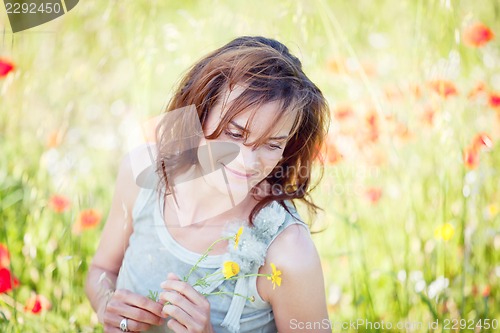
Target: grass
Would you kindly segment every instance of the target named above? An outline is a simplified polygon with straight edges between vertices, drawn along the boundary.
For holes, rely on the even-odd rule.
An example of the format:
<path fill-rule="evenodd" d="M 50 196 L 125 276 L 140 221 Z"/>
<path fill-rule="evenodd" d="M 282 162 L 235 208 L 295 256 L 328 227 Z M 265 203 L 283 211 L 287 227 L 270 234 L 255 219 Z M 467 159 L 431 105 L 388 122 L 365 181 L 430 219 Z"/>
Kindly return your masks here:
<path fill-rule="evenodd" d="M 479 49 L 463 44 L 463 29 L 479 20 L 500 35 L 499 5 L 494 1 L 399 1 L 309 1 L 248 3 L 216 0 L 175 2 L 143 1 L 90 4 L 82 2 L 65 16 L 27 31 L 12 35 L 5 12 L 0 12 L 0 57 L 13 61 L 17 68 L 0 82 L 0 241 L 10 252 L 9 270 L 20 280 L 20 286 L 0 295 L 0 332 L 92 332 L 101 330 L 82 289 L 85 275 L 97 244 L 102 225 L 76 235 L 71 230 L 81 211 L 92 208 L 107 216 L 118 165 L 123 154 L 137 142 L 136 130 L 143 121 L 160 113 L 183 72 L 201 56 L 239 35 L 264 35 L 282 40 L 302 60 L 306 73 L 322 88 L 334 115 L 330 133 L 329 158 L 323 180 L 312 196 L 325 210 L 316 218 L 315 227 L 327 229 L 313 236 L 322 258 L 331 320 L 336 325 L 362 319 L 375 323 L 391 323 L 393 328 L 362 325 L 342 331 L 405 332 L 440 332 L 465 319 L 469 331 L 496 331 L 475 327 L 479 320 L 500 320 L 498 303 L 500 268 L 500 178 L 498 170 L 500 163 L 500 111 L 487 102 L 492 93 L 500 91 L 498 37 Z M 479 162 L 471 169 L 464 164 L 463 153 L 477 134 L 485 132 L 493 140 L 490 150 L 479 153 Z M 45 295 L 53 306 L 37 315 L 24 311 L 25 304 L 33 293 Z M 64 194 L 71 202 L 68 210 L 58 214 L 48 205 L 52 194 Z M 434 80 L 448 80 L 457 93 L 441 97 L 429 85 Z M 436 230 L 449 222 L 454 231 L 447 241 L 436 237 Z M 485 90 L 472 98 L 468 96 L 478 82 L 484 82 Z M 334 148 L 343 156 L 334 161 Z M 407 323 L 407 328 L 398 328 L 397 323 Z M 342 118 L 340 111 L 351 110 Z"/>

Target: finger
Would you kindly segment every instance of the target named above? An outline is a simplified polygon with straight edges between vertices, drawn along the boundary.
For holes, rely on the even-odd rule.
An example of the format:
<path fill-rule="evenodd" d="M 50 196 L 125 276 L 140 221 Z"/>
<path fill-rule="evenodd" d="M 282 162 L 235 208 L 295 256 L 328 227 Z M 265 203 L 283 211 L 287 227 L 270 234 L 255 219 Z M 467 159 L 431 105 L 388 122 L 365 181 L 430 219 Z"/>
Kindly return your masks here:
<path fill-rule="evenodd" d="M 125 289 L 118 289 L 115 293 L 113 298 L 121 301 L 134 307 L 142 309 L 147 311 L 159 317 L 160 317 L 162 306 L 161 304 L 146 297 L 142 295 L 129 291 Z"/>
<path fill-rule="evenodd" d="M 176 333 L 183 333 L 188 332 L 187 328 L 179 323 L 176 319 L 173 318 L 168 321 L 167 326 Z"/>
<path fill-rule="evenodd" d="M 143 322 L 137 321 L 133 319 L 127 317 L 127 326 L 130 331 L 137 332 L 145 331 L 151 327 L 151 325 Z M 121 316 L 113 313 L 109 313 L 111 314 L 106 318 L 105 323 L 112 326 L 113 327 L 119 328 L 121 322 L 124 318 L 124 316 Z"/>
<path fill-rule="evenodd" d="M 181 281 L 181 279 L 175 274 L 171 272 L 167 274 L 167 279 Z"/>
<path fill-rule="evenodd" d="M 165 305 L 173 305 L 178 307 L 188 314 L 192 317 L 196 319 L 200 318 L 201 315 L 200 310 L 197 309 L 195 304 L 190 301 L 183 295 L 177 292 L 173 291 L 167 291 L 160 293 L 159 297 Z"/>
<path fill-rule="evenodd" d="M 169 325 L 172 320 L 176 321 L 182 326 L 186 329 L 193 323 L 193 319 L 189 316 L 190 315 L 177 306 L 172 304 L 168 304 L 163 307 L 163 312 L 167 315 L 171 317 L 172 318 L 168 321 L 167 326 Z"/>
<path fill-rule="evenodd" d="M 105 324 L 104 327 L 104 332 L 107 333 L 122 333 L 121 329 L 112 325 L 108 324 Z M 133 333 L 137 332 L 138 333 L 138 331 L 129 331 L 129 333 Z"/>
<path fill-rule="evenodd" d="M 210 311 L 209 307 L 205 309 L 192 303 L 181 294 L 177 292 L 173 291 L 167 291 L 160 294 L 160 298 L 168 302 L 165 306 L 169 305 L 178 307 L 187 314 L 187 318 L 183 314 L 177 315 L 167 312 L 173 309 L 164 307 L 163 312 L 165 315 L 169 315 L 177 319 L 181 324 L 185 326 L 189 329 L 193 329 L 196 331 L 203 329 L 203 323 L 206 323 L 207 315 Z"/>
<path fill-rule="evenodd" d="M 116 316 L 120 316 L 120 320 L 123 318 L 129 318 L 138 322 L 145 323 L 151 325 L 161 325 L 164 320 L 161 316 L 161 309 L 163 308 L 161 304 L 155 302 L 160 309 L 157 315 L 141 308 L 128 304 L 126 300 L 115 299 L 111 299 L 107 306 L 107 310 L 105 316 L 106 318 L 110 316 L 116 320 Z M 109 318 L 106 320 L 114 320 Z"/>
<path fill-rule="evenodd" d="M 161 317 L 161 313 L 160 311 L 160 316 L 158 316 L 147 311 L 137 308 L 131 306 L 125 311 L 124 312 L 124 317 L 129 319 L 129 323 L 131 321 L 138 322 L 151 325 L 162 325 L 164 321 L 165 320 Z"/>
<path fill-rule="evenodd" d="M 199 305 L 206 305 L 206 298 L 204 297 L 190 285 L 186 282 L 172 279 L 168 279 L 160 284 L 161 288 L 168 290 L 174 290 L 180 293 L 193 303 Z"/>

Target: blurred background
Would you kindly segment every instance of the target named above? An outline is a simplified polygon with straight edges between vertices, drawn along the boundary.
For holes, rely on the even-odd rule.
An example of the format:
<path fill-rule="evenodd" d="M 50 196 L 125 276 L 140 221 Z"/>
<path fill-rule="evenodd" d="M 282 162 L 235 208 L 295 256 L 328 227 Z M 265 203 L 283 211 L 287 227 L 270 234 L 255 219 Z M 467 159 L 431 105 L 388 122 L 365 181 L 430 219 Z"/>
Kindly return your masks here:
<path fill-rule="evenodd" d="M 311 195 L 324 210 L 308 220 L 319 233 L 312 235 L 322 258 L 329 312 L 335 331 L 418 332 L 450 331 L 491 332 L 500 330 L 499 282 L 500 274 L 500 42 L 500 2 L 492 0 L 338 1 L 176 1 L 139 0 L 98 2 L 82 1 L 68 13 L 48 23 L 13 34 L 3 6 L 0 11 L 0 332 L 87 332 L 102 331 L 83 291 L 84 280 L 109 209 L 119 162 L 140 134 L 140 125 L 162 112 L 182 74 L 200 57 L 240 35 L 261 35 L 281 40 L 302 60 L 306 74 L 321 88 L 329 102 L 332 118 L 329 137 L 320 159 L 325 163 L 323 178 Z M 338 325 L 360 320 L 374 324 L 343 328 Z"/>

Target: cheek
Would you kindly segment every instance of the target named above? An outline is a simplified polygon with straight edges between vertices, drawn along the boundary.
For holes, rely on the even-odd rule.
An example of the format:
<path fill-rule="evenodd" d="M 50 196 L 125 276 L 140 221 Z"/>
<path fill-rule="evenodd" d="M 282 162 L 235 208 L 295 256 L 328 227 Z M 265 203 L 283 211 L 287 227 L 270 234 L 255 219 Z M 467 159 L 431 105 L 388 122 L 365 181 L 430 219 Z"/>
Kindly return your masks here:
<path fill-rule="evenodd" d="M 262 168 L 261 168 L 263 176 L 262 178 L 264 178 L 269 175 L 272 171 L 278 164 L 281 159 L 281 156 L 278 157 L 263 159 L 261 163 Z"/>
<path fill-rule="evenodd" d="M 217 124 L 214 124 L 206 123 L 203 129 L 203 133 L 205 137 L 209 136 L 210 135 L 216 130 L 217 126 Z"/>
<path fill-rule="evenodd" d="M 209 111 L 208 115 L 202 127 L 203 127 L 203 131 L 205 135 L 206 136 L 207 136 L 211 134 L 217 129 L 220 119 L 219 120 L 220 114 L 221 113 L 215 110 L 213 111 Z"/>

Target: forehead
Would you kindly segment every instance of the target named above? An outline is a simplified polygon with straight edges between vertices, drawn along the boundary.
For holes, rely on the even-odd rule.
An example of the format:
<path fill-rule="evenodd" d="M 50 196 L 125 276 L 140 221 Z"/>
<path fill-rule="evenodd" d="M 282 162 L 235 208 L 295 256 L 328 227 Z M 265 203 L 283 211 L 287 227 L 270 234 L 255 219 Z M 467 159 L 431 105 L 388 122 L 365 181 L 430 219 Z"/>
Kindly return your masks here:
<path fill-rule="evenodd" d="M 261 104 L 257 107 L 252 107 L 237 113 L 235 116 L 230 119 L 231 123 L 244 127 L 251 137 L 278 136 L 282 136 L 289 135 L 293 127 L 297 113 L 295 110 L 283 110 L 280 101 L 273 101 Z M 232 103 L 245 91 L 245 87 L 241 85 L 236 85 L 233 90 L 225 91 L 221 100 L 214 109 L 214 120 L 217 119 L 217 124 L 221 121 L 228 111 Z"/>

